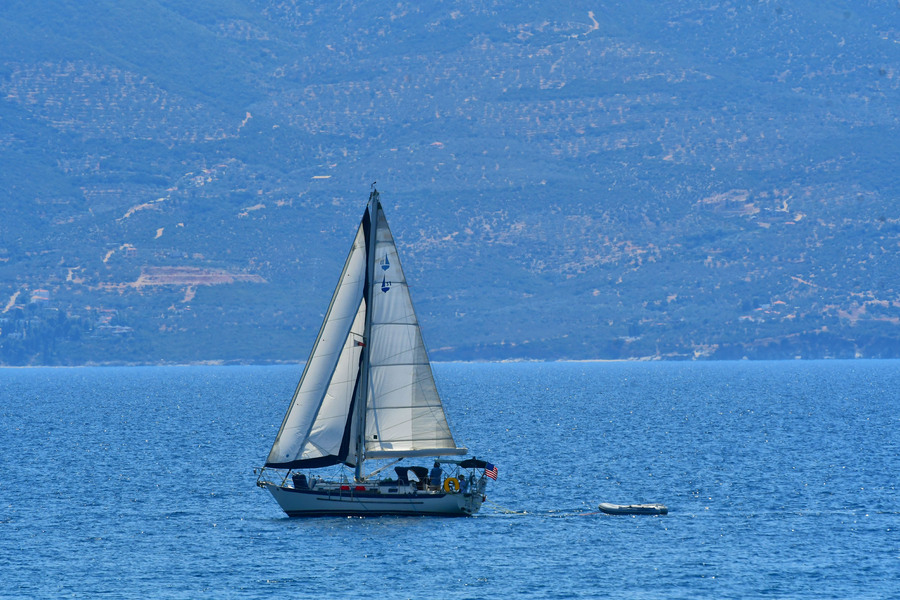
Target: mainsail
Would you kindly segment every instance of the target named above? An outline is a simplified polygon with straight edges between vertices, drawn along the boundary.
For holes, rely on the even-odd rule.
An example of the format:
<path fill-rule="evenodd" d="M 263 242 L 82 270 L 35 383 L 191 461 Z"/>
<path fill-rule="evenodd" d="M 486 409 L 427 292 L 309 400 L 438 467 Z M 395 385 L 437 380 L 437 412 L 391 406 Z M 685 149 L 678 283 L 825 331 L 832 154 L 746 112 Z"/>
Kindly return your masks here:
<path fill-rule="evenodd" d="M 375 234 L 375 257 L 382 277 L 372 294 L 371 341 L 368 356 L 369 375 L 365 425 L 365 455 L 370 458 L 410 456 L 429 456 L 466 453 L 467 449 L 457 448 L 449 428 L 437 389 L 394 240 L 383 211 L 378 204 Z"/>
<path fill-rule="evenodd" d="M 438 393 L 393 237 L 379 202 L 377 191 L 373 191 L 311 354 L 266 463 L 267 468 L 313 468 L 342 463 L 353 467 L 366 458 L 465 454 L 468 450 L 455 446 Z"/>

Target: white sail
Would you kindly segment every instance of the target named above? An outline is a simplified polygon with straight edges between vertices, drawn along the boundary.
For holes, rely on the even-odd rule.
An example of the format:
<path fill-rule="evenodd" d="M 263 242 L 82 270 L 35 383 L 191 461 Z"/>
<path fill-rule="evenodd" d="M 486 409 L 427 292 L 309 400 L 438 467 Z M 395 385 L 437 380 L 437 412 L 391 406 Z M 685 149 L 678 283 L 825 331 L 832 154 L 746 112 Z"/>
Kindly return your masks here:
<path fill-rule="evenodd" d="M 397 467 L 397 480 L 373 478 L 394 462 L 365 475 L 364 460 L 466 454 L 468 450 L 456 447 L 439 397 L 395 243 L 373 186 L 369 202 L 304 372 L 266 462 L 266 467 L 289 470 L 277 483 L 261 472 L 256 484 L 269 490 L 289 517 L 329 516 L 420 515 L 462 516 L 477 513 L 485 498 L 486 477 L 491 473 L 475 473 L 488 465 L 484 460 L 443 460 L 454 465 L 454 474 L 444 481 L 409 481 L 408 469 Z M 340 478 L 308 480 L 305 473 L 294 473 L 288 482 L 290 470 L 323 467 L 340 464 L 354 467 L 353 486 L 342 471 Z"/>
<path fill-rule="evenodd" d="M 452 437 L 435 383 L 393 237 L 374 191 L 374 200 L 364 215 L 307 365 L 266 462 L 266 467 L 287 468 L 312 468 L 340 463 L 359 467 L 365 458 L 467 454 L 467 449 L 457 447 Z M 371 210 L 377 215 L 372 227 L 368 222 Z M 367 272 L 373 273 L 367 290 Z M 371 298 L 371 308 L 367 307 L 366 298 Z M 364 440 L 359 440 L 360 431 L 364 431 Z M 374 244 L 370 238 L 372 230 L 375 234 Z M 357 457 L 360 447 L 365 456 Z"/>
<path fill-rule="evenodd" d="M 363 347 L 365 312 L 366 243 L 363 224 L 361 223 L 320 331 L 286 415 L 266 462 L 267 466 L 284 468 L 325 466 L 342 462 L 353 465 L 356 461 L 355 426 L 350 417 Z"/>
<path fill-rule="evenodd" d="M 365 454 L 368 459 L 405 456 L 433 456 L 467 453 L 466 449 L 457 447 L 452 437 L 435 383 L 394 240 L 383 212 L 378 204 L 375 232 L 375 275 L 373 283 L 370 343 L 368 350 L 368 388 L 365 421 Z"/>

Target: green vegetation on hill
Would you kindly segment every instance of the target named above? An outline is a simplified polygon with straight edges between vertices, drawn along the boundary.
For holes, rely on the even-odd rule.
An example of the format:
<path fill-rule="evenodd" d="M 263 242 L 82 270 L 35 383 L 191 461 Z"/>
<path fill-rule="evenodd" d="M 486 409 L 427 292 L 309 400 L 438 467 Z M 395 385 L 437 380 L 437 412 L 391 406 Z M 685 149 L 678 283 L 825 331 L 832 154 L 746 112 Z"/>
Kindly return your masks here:
<path fill-rule="evenodd" d="M 433 359 L 888 357 L 900 355 L 900 221 L 896 156 L 900 155 L 900 35 L 895 25 L 900 9 L 887 3 L 725 1 L 701 8 L 686 0 L 568 4 L 458 2 L 381 5 L 290 0 L 94 2 L 51 0 L 39 3 L 11 1 L 0 7 L 0 244 L 0 364 L 303 361 L 310 349 L 373 180 L 378 180 Z"/>

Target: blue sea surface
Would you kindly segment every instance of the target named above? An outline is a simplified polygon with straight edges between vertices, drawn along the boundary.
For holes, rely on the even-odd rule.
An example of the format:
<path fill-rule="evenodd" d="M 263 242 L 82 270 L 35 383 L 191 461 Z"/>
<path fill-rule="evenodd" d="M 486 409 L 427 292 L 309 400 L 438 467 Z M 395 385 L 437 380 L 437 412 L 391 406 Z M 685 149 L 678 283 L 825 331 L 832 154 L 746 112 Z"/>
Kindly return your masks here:
<path fill-rule="evenodd" d="M 499 467 L 499 479 L 488 486 L 488 503 L 472 518 L 286 518 L 269 494 L 255 486 L 254 468 L 263 464 L 300 374 L 300 367 L 169 367 L 0 370 L 0 598 L 631 598 L 900 598 L 900 361 L 436 364 L 434 369 L 457 441 Z M 597 513 L 598 502 L 667 504 L 668 516 L 611 516 Z"/>

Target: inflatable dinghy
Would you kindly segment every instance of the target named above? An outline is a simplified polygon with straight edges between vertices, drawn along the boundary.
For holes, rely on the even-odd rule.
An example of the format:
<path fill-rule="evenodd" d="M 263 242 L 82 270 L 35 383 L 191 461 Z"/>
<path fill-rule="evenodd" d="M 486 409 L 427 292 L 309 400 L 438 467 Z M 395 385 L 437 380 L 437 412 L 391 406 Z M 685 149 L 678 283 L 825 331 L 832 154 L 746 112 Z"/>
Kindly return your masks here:
<path fill-rule="evenodd" d="M 667 507 L 662 504 L 643 504 L 619 505 L 608 503 L 599 503 L 599 510 L 607 514 L 622 515 L 666 515 L 668 511 Z"/>

